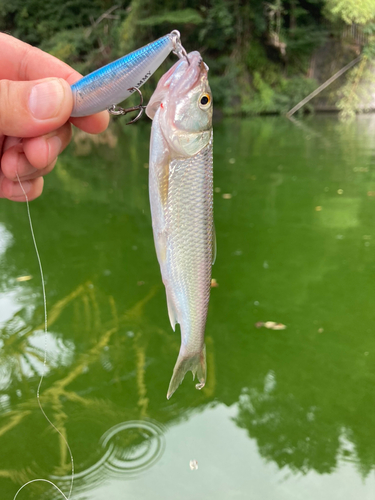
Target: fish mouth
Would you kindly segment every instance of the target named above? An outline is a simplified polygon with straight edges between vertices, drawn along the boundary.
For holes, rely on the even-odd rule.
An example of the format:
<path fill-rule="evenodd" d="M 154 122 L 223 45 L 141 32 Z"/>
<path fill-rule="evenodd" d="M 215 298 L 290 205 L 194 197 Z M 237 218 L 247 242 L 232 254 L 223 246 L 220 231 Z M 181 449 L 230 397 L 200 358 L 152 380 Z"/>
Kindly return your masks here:
<path fill-rule="evenodd" d="M 206 63 L 204 62 L 202 57 L 199 52 L 195 51 L 188 54 L 189 61 L 190 61 L 193 66 L 195 63 L 198 70 L 206 74 L 207 74 L 209 68 L 208 67 Z"/>
<path fill-rule="evenodd" d="M 193 88 L 198 82 L 204 80 L 208 78 L 208 66 L 204 62 L 202 57 L 198 51 L 192 51 L 187 56 L 189 60 L 190 64 L 185 61 L 183 62 L 184 66 L 184 71 L 180 71 L 176 76 L 175 89 L 173 89 L 173 92 L 187 92 Z"/>
<path fill-rule="evenodd" d="M 168 94 L 176 97 L 189 92 L 200 82 L 208 79 L 208 67 L 204 62 L 202 57 L 198 51 L 194 51 L 187 54 L 189 64 L 186 59 L 181 59 L 175 63 L 173 67 L 163 75 L 158 84 L 156 89 L 149 102 L 146 109 L 146 113 L 152 120 L 156 111 Z"/>
<path fill-rule="evenodd" d="M 199 62 L 198 63 L 199 67 L 200 65 L 200 70 L 207 73 L 209 69 L 209 68 L 205 62 L 204 64 L 203 58 L 200 58 Z"/>
<path fill-rule="evenodd" d="M 180 92 L 183 90 L 187 91 L 196 85 L 197 82 L 203 78 L 207 78 L 208 66 L 205 64 L 201 55 L 198 51 L 193 51 L 186 55 L 189 63 L 185 60 L 181 60 L 175 65 L 176 67 L 175 71 L 171 74 L 169 89 L 174 92 Z"/>

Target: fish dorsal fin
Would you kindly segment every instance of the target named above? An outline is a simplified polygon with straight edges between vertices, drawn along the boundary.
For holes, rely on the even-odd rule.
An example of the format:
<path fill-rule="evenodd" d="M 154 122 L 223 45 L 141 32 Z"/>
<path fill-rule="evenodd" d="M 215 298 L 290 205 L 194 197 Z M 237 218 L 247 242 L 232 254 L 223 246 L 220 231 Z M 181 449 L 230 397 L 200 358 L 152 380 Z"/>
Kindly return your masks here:
<path fill-rule="evenodd" d="M 215 225 L 213 225 L 212 236 L 212 266 L 215 263 L 217 254 L 217 245 L 216 234 Z"/>

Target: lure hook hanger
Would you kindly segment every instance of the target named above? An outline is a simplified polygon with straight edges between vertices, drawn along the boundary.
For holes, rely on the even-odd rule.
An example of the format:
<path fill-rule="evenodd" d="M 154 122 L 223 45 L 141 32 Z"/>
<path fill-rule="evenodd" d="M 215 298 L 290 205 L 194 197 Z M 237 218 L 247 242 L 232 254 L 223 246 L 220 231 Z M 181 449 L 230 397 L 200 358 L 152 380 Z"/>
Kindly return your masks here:
<path fill-rule="evenodd" d="M 190 61 L 189 61 L 187 53 L 184 47 L 182 46 L 180 37 L 180 33 L 178 30 L 174 30 L 170 33 L 173 37 L 174 48 L 173 53 L 180 59 L 185 58 L 189 66 L 190 66 Z"/>
<path fill-rule="evenodd" d="M 109 107 L 108 110 L 109 113 L 114 116 L 122 116 L 134 111 L 139 111 L 136 117 L 126 124 L 132 124 L 138 121 L 141 117 L 146 107 L 143 103 L 143 97 L 142 93 L 138 87 L 132 87 L 127 90 L 130 91 L 135 91 L 139 93 L 140 99 L 140 104 L 129 108 L 123 108 L 114 104 Z"/>

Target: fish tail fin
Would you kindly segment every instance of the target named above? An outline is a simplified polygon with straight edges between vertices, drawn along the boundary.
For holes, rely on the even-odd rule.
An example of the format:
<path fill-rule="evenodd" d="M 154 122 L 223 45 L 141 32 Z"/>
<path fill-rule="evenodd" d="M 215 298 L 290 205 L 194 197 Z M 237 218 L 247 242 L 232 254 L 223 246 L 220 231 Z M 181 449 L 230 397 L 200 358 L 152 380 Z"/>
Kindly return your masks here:
<path fill-rule="evenodd" d="M 200 390 L 204 387 L 206 380 L 206 350 L 204 345 L 202 349 L 199 353 L 189 356 L 183 355 L 180 351 L 169 386 L 167 396 L 167 400 L 171 397 L 183 380 L 186 373 L 190 370 L 193 374 L 193 380 L 197 374 L 198 382 L 195 387 Z"/>

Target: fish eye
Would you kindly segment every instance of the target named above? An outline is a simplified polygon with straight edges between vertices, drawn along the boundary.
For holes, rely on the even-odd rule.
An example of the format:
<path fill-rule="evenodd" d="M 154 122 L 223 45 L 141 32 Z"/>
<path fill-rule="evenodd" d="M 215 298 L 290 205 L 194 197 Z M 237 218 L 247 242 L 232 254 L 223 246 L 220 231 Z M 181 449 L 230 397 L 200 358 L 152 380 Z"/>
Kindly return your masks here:
<path fill-rule="evenodd" d="M 199 99 L 199 105 L 201 109 L 207 109 L 211 103 L 211 98 L 209 94 L 205 93 L 201 95 Z"/>

